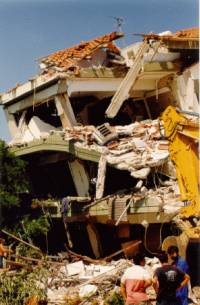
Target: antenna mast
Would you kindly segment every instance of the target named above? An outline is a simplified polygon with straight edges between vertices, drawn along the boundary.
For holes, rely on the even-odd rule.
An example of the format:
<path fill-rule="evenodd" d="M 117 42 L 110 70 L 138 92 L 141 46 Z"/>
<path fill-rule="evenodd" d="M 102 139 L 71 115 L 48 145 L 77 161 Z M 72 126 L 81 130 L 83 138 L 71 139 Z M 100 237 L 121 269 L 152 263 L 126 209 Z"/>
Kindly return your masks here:
<path fill-rule="evenodd" d="M 112 17 L 116 20 L 117 26 L 117 31 L 122 32 L 122 26 L 124 23 L 124 19 L 121 17 Z"/>
<path fill-rule="evenodd" d="M 114 20 L 115 18 L 117 30 L 119 32 L 123 32 L 122 27 L 122 26 L 124 23 L 124 19 L 121 17 L 112 17 Z M 125 40 L 123 36 L 121 39 L 121 43 L 122 47 L 125 47 Z"/>

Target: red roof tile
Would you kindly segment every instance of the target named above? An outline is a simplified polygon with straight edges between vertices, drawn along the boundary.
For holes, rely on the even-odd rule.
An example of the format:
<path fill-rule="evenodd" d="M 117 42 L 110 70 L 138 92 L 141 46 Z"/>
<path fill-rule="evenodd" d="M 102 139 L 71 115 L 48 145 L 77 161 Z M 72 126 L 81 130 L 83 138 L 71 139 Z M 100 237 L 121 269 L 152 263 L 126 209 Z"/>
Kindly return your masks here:
<path fill-rule="evenodd" d="M 199 38 L 199 28 L 188 28 L 190 29 L 186 29 L 178 31 L 172 36 L 176 37 L 191 38 Z"/>
<path fill-rule="evenodd" d="M 86 42 L 82 42 L 79 44 L 70 48 L 68 48 L 58 51 L 47 56 L 41 59 L 41 62 L 45 64 L 47 68 L 47 69 L 52 68 L 59 68 L 66 71 L 67 70 L 71 68 L 79 69 L 78 68 L 78 62 L 83 59 L 90 55 L 96 50 L 100 48 L 105 47 L 117 54 L 121 54 L 118 48 L 112 43 L 112 41 L 119 38 L 123 36 L 123 33 L 115 32 L 110 33 L 112 34 L 108 34 L 94 39 Z"/>
<path fill-rule="evenodd" d="M 171 35 L 161 35 L 153 33 L 147 34 L 142 34 L 143 37 L 149 39 L 157 39 L 165 41 L 166 40 L 180 41 L 181 39 L 188 40 L 198 40 L 199 38 L 199 28 L 190 28 L 188 29 L 184 29 L 176 32 Z"/>

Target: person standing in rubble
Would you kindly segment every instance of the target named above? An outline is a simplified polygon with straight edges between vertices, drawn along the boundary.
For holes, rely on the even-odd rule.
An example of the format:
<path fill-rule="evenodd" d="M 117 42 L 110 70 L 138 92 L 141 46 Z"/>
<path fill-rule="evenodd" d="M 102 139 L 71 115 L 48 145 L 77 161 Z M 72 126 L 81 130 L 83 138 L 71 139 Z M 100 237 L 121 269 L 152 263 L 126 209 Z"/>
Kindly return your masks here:
<path fill-rule="evenodd" d="M 133 258 L 133 262 L 134 262 L 133 266 L 126 269 L 121 279 L 121 293 L 125 301 L 126 305 L 131 305 L 135 304 L 140 305 L 147 305 L 148 303 L 149 298 L 145 291 L 147 287 L 151 285 L 152 281 L 151 280 L 151 276 L 144 268 L 145 262 L 145 258 L 143 254 L 137 253 Z"/>
<path fill-rule="evenodd" d="M 63 218 L 63 220 L 65 220 L 67 213 L 70 207 L 70 203 L 67 197 L 63 197 L 60 201 L 61 206 L 60 211 Z"/>
<path fill-rule="evenodd" d="M 173 245 L 168 248 L 167 252 L 169 256 L 172 261 L 172 265 L 174 265 L 185 273 L 188 274 L 189 274 L 189 267 L 187 263 L 179 254 L 179 250 L 177 246 L 173 246 Z M 177 291 L 177 298 L 178 296 L 181 300 L 181 305 L 188 305 L 188 285 L 186 285 L 181 288 L 181 289 Z"/>
<path fill-rule="evenodd" d="M 174 265 L 169 264 L 168 261 L 168 257 L 167 253 L 163 253 L 158 256 L 162 265 L 161 267 L 157 268 L 154 274 L 153 279 L 153 286 L 156 292 L 157 296 L 156 301 L 157 299 L 156 305 L 182 305 L 180 297 L 177 297 L 176 293 L 183 287 L 186 285 L 189 280 L 189 276 L 181 270 Z"/>
<path fill-rule="evenodd" d="M 4 239 L 2 238 L 0 238 L 0 268 L 3 268 L 3 259 L 5 255 L 5 254 L 10 253 L 14 252 L 13 251 L 9 249 L 6 249 L 4 246 Z"/>

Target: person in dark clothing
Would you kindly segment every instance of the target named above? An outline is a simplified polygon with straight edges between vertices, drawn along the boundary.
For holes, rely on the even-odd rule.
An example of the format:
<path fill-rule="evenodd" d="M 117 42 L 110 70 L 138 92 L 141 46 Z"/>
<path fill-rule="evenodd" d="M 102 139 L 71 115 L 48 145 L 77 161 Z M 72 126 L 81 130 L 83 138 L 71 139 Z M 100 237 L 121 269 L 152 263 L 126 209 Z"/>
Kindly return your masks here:
<path fill-rule="evenodd" d="M 176 296 L 177 289 L 178 290 L 185 285 L 186 285 L 189 280 L 189 276 L 175 266 L 168 264 L 168 257 L 167 253 L 162 253 L 159 257 L 159 258 L 161 262 L 162 266 L 156 269 L 153 279 L 153 286 L 157 294 L 157 301 L 156 305 L 181 305 L 181 299 Z"/>
<path fill-rule="evenodd" d="M 65 197 L 61 199 L 61 207 L 60 211 L 62 215 L 65 215 L 68 211 L 70 205 L 69 200 Z"/>
<path fill-rule="evenodd" d="M 61 206 L 60 210 L 62 217 L 64 223 L 66 223 L 66 219 L 68 211 L 70 207 L 70 203 L 67 197 L 63 197 L 60 202 Z"/>
<path fill-rule="evenodd" d="M 177 246 L 173 246 L 173 245 L 169 247 L 167 251 L 169 256 L 173 262 L 172 261 L 172 265 L 174 265 L 185 273 L 188 274 L 189 274 L 189 267 L 187 263 L 179 254 L 179 250 Z M 176 294 L 181 300 L 181 304 L 184 305 L 188 305 L 188 285 L 186 285 L 180 289 Z"/>

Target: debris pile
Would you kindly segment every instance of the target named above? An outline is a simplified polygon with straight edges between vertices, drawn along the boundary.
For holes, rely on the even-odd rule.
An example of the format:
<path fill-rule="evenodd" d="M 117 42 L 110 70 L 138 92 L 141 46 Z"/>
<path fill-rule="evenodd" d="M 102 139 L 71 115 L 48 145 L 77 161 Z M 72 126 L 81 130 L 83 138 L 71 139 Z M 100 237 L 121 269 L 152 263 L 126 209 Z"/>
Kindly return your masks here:
<path fill-rule="evenodd" d="M 200 304 L 200 287 L 198 286 L 193 287 L 190 291 L 189 298 L 190 298 L 192 302 L 191 305 Z"/>
<path fill-rule="evenodd" d="M 95 304 L 108 305 L 112 303 L 115 298 L 120 302 L 116 304 L 123 304 L 120 288 L 120 279 L 125 270 L 132 265 L 132 261 L 124 258 L 115 261 L 107 262 L 104 260 L 91 260 L 92 264 L 87 261 L 91 258 L 85 257 L 81 257 L 85 260 L 80 260 L 77 256 L 73 255 L 73 262 L 69 262 L 72 258 L 71 254 L 67 255 L 62 253 L 58 257 L 61 262 L 56 262 L 49 259 L 41 260 L 39 266 L 33 266 L 33 262 L 28 266 L 33 270 L 17 269 L 2 269 L 1 274 L 1 287 L 5 290 L 2 295 L 7 294 L 4 305 L 18 304 L 18 300 L 22 297 L 24 292 L 22 282 L 26 280 L 26 288 L 29 287 L 29 293 L 26 292 L 26 305 L 34 304 L 35 305 L 71 305 L 80 304 L 91 305 Z M 162 265 L 157 257 L 149 258 L 145 258 L 146 263 L 144 267 L 149 273 L 153 279 L 154 271 Z M 189 284 L 189 297 L 193 305 L 199 304 L 200 298 L 200 290 L 198 286 L 191 288 Z M 156 294 L 152 286 L 146 289 L 151 305 L 155 305 Z M 18 285 L 18 299 L 13 304 L 15 290 Z M 11 280 L 13 289 L 6 292 L 7 287 Z M 1 298 L 0 304 L 3 304 Z"/>
<path fill-rule="evenodd" d="M 66 128 L 62 131 L 58 131 L 54 128 L 43 122 L 36 117 L 34 117 L 30 122 L 28 127 L 25 133 L 22 137 L 12 141 L 9 145 L 13 145 L 26 143 L 35 139 L 42 139 L 44 140 L 53 134 L 58 134 L 67 142 L 73 143 L 75 147 L 83 148 L 104 155 L 108 164 L 121 170 L 128 170 L 134 178 L 145 179 L 150 172 L 150 168 L 162 165 L 164 163 L 168 160 L 169 153 L 168 150 L 168 142 L 162 138 L 161 132 L 163 132 L 163 128 L 159 120 L 148 120 L 124 126 L 110 126 L 109 124 L 95 128 L 94 126 L 75 126 L 72 128 Z"/>
<path fill-rule="evenodd" d="M 21 138 L 12 141 L 11 146 L 16 145 L 16 141 L 21 145 L 25 145 L 30 141 L 41 139 L 44 143 L 52 137 L 57 136 L 67 145 L 70 152 L 80 149 L 86 151 L 87 156 L 96 154 L 100 157 L 99 165 L 99 169 L 104 177 L 97 178 L 96 194 L 95 198 L 104 200 L 103 194 L 105 173 L 107 164 L 119 170 L 127 170 L 133 178 L 137 179 L 141 187 L 139 187 L 137 183 L 133 190 L 129 190 L 129 195 L 124 200 L 125 204 L 130 199 L 136 201 L 146 198 L 146 202 L 156 202 L 157 206 L 160 206 L 160 210 L 172 215 L 177 212 L 184 204 L 180 199 L 180 191 L 175 179 L 174 168 L 170 160 L 168 142 L 163 136 L 164 132 L 162 121 L 158 120 L 147 120 L 133 123 L 129 125 L 121 126 L 111 126 L 107 123 L 99 127 L 91 126 L 75 126 L 72 128 L 66 128 L 60 131 L 43 122 L 38 117 L 33 117 L 29 123 L 29 127 Z M 142 183 L 148 176 L 154 170 L 166 173 L 169 177 L 174 178 L 163 181 L 157 187 L 154 182 L 154 188 L 147 189 Z M 117 194 L 111 194 L 107 204 L 112 206 Z M 119 190 L 120 197 L 122 195 L 121 190 Z M 131 207 L 135 205 L 130 203 Z"/>
<path fill-rule="evenodd" d="M 109 164 L 121 170 L 128 170 L 134 178 L 145 179 L 150 172 L 151 167 L 159 166 L 166 162 L 169 155 L 167 141 L 163 140 L 160 131 L 160 126 L 158 120 L 151 121 L 151 120 L 141 122 L 137 122 L 126 126 L 114 126 L 110 127 L 110 134 L 113 134 L 113 140 L 102 142 L 96 135 L 96 128 L 92 126 L 82 127 L 74 127 L 73 130 L 67 128 L 64 135 L 65 140 L 69 141 L 72 140 L 75 146 L 98 152 L 104 155 L 108 164 Z"/>
<path fill-rule="evenodd" d="M 96 264 L 85 264 L 82 260 L 74 263 L 64 265 L 66 266 L 61 267 L 57 274 L 57 276 L 52 279 L 51 276 L 48 281 L 52 284 L 48 285 L 47 295 L 48 303 L 53 305 L 58 304 L 67 304 L 67 301 L 80 301 L 76 304 L 78 304 L 84 301 L 84 304 L 93 304 L 93 301 L 96 300 L 96 304 L 104 304 L 103 302 L 105 301 L 110 293 L 115 291 L 117 279 L 120 277 L 123 271 L 131 264 L 128 260 L 121 259 L 121 260 L 110 262 L 112 263 Z"/>

